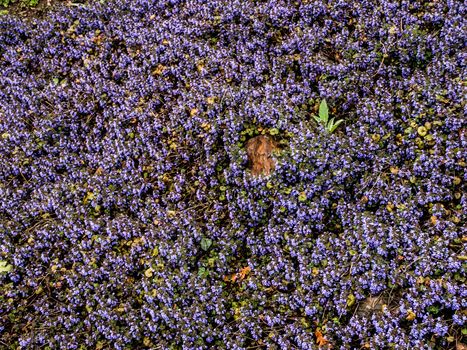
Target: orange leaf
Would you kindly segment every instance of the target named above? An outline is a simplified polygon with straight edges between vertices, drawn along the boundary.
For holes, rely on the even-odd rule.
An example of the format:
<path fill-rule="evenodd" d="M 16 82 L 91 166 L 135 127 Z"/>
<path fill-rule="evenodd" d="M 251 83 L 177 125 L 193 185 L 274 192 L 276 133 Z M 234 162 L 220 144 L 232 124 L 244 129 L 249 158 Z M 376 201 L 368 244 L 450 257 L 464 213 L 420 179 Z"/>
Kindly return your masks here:
<path fill-rule="evenodd" d="M 248 265 L 247 267 L 242 268 L 238 274 L 241 280 L 243 280 L 246 276 L 246 275 L 250 273 L 251 269 Z"/>
<path fill-rule="evenodd" d="M 318 327 L 315 332 L 316 340 L 316 342 L 320 347 L 325 345 L 329 342 L 328 341 L 323 335 L 320 329 Z"/>

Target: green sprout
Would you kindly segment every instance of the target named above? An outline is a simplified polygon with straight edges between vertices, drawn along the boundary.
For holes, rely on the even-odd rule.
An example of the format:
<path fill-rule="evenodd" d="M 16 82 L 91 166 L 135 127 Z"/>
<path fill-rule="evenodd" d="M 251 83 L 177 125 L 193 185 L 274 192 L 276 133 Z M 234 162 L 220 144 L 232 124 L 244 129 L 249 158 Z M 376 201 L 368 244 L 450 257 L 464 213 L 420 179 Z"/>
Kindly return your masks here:
<path fill-rule="evenodd" d="M 328 132 L 331 133 L 337 128 L 337 126 L 343 122 L 343 120 L 339 120 L 336 122 L 334 122 L 334 118 L 329 119 L 329 113 L 327 104 L 325 99 L 323 99 L 320 104 L 319 109 L 319 116 L 313 115 L 313 117 L 317 122 L 319 124 L 323 125 Z"/>

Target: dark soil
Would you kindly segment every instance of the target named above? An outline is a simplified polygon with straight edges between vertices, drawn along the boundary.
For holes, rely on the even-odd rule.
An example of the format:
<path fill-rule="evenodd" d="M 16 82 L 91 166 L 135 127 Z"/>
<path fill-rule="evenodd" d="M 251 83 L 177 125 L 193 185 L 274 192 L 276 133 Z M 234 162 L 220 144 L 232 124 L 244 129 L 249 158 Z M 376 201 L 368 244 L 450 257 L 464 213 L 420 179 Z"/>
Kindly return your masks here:
<path fill-rule="evenodd" d="M 17 0 L 12 2 L 6 7 L 0 6 L 0 11 L 1 15 L 9 14 L 17 16 L 26 19 L 42 18 L 48 14 L 52 9 L 63 6 L 79 6 L 83 3 L 78 1 L 62 0 L 39 0 L 36 6 L 30 6 L 23 0 Z"/>

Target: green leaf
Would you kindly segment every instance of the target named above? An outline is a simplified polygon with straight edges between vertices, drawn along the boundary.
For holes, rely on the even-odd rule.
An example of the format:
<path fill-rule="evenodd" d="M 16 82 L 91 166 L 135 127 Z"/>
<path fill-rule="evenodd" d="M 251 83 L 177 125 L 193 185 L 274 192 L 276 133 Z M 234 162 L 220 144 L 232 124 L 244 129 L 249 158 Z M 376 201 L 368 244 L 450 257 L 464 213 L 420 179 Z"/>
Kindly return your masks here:
<path fill-rule="evenodd" d="M 327 103 L 325 99 L 323 99 L 320 104 L 319 109 L 319 115 L 321 120 L 326 124 L 327 124 L 329 114 L 328 112 L 328 108 Z"/>
<path fill-rule="evenodd" d="M 461 332 L 463 335 L 467 335 L 467 328 L 463 328 L 461 331 Z"/>
<path fill-rule="evenodd" d="M 334 124 L 333 124 L 331 128 L 328 130 L 332 133 L 337 127 L 339 125 L 343 122 L 343 120 L 339 120 Z"/>
<path fill-rule="evenodd" d="M 198 275 L 199 277 L 204 278 L 208 276 L 209 274 L 209 270 L 208 270 L 204 267 L 200 267 L 198 271 Z"/>
<path fill-rule="evenodd" d="M 349 294 L 349 295 L 346 302 L 347 306 L 350 307 L 354 305 L 356 300 L 355 296 L 353 294 Z"/>
<path fill-rule="evenodd" d="M 212 243 L 213 243 L 211 239 L 206 238 L 202 238 L 201 243 L 201 248 L 205 251 L 206 251 L 211 247 Z"/>
<path fill-rule="evenodd" d="M 318 124 L 322 124 L 322 120 L 317 116 L 313 115 L 313 117 Z"/>
<path fill-rule="evenodd" d="M 269 134 L 274 136 L 275 135 L 279 134 L 279 130 L 277 128 L 273 128 L 269 130 Z"/>
<path fill-rule="evenodd" d="M 10 272 L 12 268 L 12 265 L 10 265 L 5 261 L 0 261 L 0 272 Z"/>

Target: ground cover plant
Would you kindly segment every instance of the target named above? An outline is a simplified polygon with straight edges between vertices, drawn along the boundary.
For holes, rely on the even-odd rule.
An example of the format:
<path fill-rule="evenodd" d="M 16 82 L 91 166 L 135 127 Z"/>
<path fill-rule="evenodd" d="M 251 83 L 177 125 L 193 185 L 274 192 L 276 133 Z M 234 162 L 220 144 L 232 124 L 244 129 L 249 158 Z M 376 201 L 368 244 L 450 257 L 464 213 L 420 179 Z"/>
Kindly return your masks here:
<path fill-rule="evenodd" d="M 465 349 L 467 341 L 466 234 L 466 147 L 467 143 L 465 50 L 467 7 L 462 1 L 342 1 L 131 0 L 95 2 L 51 12 L 42 19 L 23 20 L 10 15 L 0 16 L 0 349 Z M 252 154 L 264 156 L 267 172 L 251 159 Z M 328 117 L 341 123 L 331 131 Z"/>

